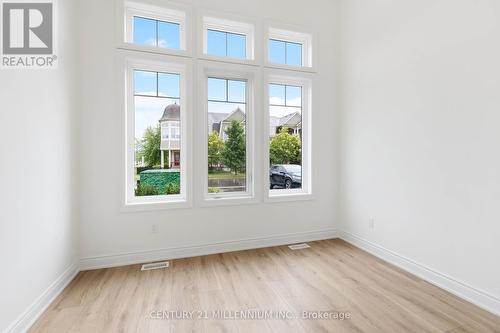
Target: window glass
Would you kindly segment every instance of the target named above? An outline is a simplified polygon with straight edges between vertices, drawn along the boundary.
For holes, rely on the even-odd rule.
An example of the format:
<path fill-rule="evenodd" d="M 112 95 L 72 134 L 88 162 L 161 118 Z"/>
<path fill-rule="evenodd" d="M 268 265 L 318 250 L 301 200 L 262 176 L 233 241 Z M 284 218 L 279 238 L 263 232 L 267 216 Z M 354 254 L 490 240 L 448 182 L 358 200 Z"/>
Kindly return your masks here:
<path fill-rule="evenodd" d="M 180 49 L 180 24 L 176 23 L 161 21 L 142 17 L 134 16 L 133 21 L 133 44 L 144 45 L 163 48 Z"/>
<path fill-rule="evenodd" d="M 136 197 L 164 195 L 180 195 L 180 158 L 181 154 L 180 137 L 180 75 L 173 73 L 163 73 L 134 70 L 135 142 L 134 187 Z"/>
<path fill-rule="evenodd" d="M 135 86 L 134 90 L 136 95 L 157 96 L 157 73 L 148 71 L 140 71 L 136 70 L 134 73 L 134 78 Z"/>
<path fill-rule="evenodd" d="M 177 23 L 158 21 L 158 47 L 168 48 L 175 49 L 180 49 L 180 25 Z"/>
<path fill-rule="evenodd" d="M 270 39 L 268 45 L 268 58 L 270 63 L 291 65 L 296 66 L 302 66 L 302 44 L 298 43 L 289 42 L 278 40 Z"/>
<path fill-rule="evenodd" d="M 271 105 L 285 105 L 285 102 L 286 90 L 284 85 L 270 84 L 269 85 L 270 106 Z"/>
<path fill-rule="evenodd" d="M 286 86 L 286 105 L 289 106 L 301 107 L 302 103 L 302 89 L 301 87 L 293 86 Z"/>
<path fill-rule="evenodd" d="M 246 36 L 242 34 L 238 34 L 208 29 L 207 32 L 207 54 L 209 55 L 235 58 L 240 59 L 246 59 Z"/>
<path fill-rule="evenodd" d="M 246 103 L 245 102 L 246 98 L 245 93 L 246 95 L 246 83 L 247 82 L 243 81 L 227 80 L 228 88 L 228 100 L 232 102 Z"/>
<path fill-rule="evenodd" d="M 286 47 L 285 42 L 271 39 L 270 41 L 269 39 L 269 62 L 279 64 L 285 64 L 286 62 L 285 53 L 286 55 Z"/>
<path fill-rule="evenodd" d="M 298 189 L 302 188 L 302 87 L 296 86 L 276 84 L 270 84 L 269 87 L 269 155 L 270 159 L 269 164 L 269 169 L 270 191 L 281 189 Z"/>
<path fill-rule="evenodd" d="M 180 97 L 180 79 L 179 75 L 175 74 L 171 74 L 159 73 L 158 76 L 158 95 L 164 97 Z"/>
<path fill-rule="evenodd" d="M 133 39 L 133 43 L 136 44 L 152 46 L 156 46 L 156 20 L 148 19 L 140 17 L 134 17 L 133 26 L 134 24 Z"/>
<path fill-rule="evenodd" d="M 301 66 L 302 64 L 302 45 L 298 43 L 288 43 L 287 41 L 286 46 L 286 64 L 290 65 Z"/>
<path fill-rule="evenodd" d="M 208 78 L 208 99 L 212 101 L 226 101 L 227 99 L 227 80 L 214 78 Z"/>
<path fill-rule="evenodd" d="M 246 57 L 246 36 L 244 35 L 239 34 L 227 33 L 227 56 L 229 57 L 241 59 L 245 59 Z"/>
<path fill-rule="evenodd" d="M 209 98 L 207 119 L 208 126 L 207 130 L 208 136 L 208 192 L 212 194 L 234 192 L 246 192 L 247 188 L 246 165 L 247 156 L 246 137 L 246 97 L 247 81 L 209 78 L 208 83 Z"/>
<path fill-rule="evenodd" d="M 226 33 L 224 32 L 213 30 L 207 30 L 207 54 L 217 56 L 226 56 Z"/>

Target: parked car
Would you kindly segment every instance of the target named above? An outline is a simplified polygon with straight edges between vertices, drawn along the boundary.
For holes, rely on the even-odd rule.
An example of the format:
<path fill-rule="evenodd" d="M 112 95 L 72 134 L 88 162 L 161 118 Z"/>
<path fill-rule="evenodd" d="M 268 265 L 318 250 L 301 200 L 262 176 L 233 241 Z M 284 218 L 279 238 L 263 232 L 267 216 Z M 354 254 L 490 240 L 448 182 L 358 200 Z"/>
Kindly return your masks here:
<path fill-rule="evenodd" d="M 294 188 L 301 188 L 302 174 L 301 165 L 287 164 L 282 164 L 280 165 L 272 165 L 270 169 L 270 188 L 272 189 L 276 187 L 281 188 L 289 189 Z"/>

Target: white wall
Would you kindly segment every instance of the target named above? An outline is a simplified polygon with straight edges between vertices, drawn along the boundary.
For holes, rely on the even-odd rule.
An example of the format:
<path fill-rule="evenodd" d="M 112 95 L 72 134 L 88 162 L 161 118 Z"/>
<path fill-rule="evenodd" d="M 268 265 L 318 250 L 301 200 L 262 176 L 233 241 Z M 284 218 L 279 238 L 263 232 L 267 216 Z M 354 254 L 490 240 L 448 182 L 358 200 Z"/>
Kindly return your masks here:
<path fill-rule="evenodd" d="M 345 230 L 495 297 L 500 300 L 500 93 L 500 2 L 491 0 L 347 0 L 341 4 L 341 135 L 341 219 Z M 371 231 L 367 223 L 372 216 L 375 220 L 375 228 Z"/>
<path fill-rule="evenodd" d="M 315 200 L 290 203 L 280 203 L 204 208 L 128 213 L 120 212 L 120 201 L 123 196 L 122 182 L 124 177 L 118 170 L 122 169 L 121 151 L 123 144 L 120 127 L 125 112 L 117 107 L 115 75 L 115 1 L 90 0 L 84 2 L 79 11 L 82 21 L 80 43 L 83 54 L 81 65 L 82 77 L 82 108 L 79 120 L 80 133 L 81 181 L 80 187 L 81 203 L 81 255 L 83 259 L 143 251 L 201 245 L 252 238 L 270 237 L 292 233 L 300 233 L 334 228 L 335 204 L 337 195 L 335 159 L 331 149 L 337 144 L 335 132 L 336 114 L 334 94 L 336 83 L 333 36 L 336 28 L 331 21 L 337 12 L 329 0 L 317 0 L 314 6 L 304 6 L 302 1 L 281 0 L 277 1 L 258 0 L 252 1 L 241 0 L 229 1 L 185 1 L 203 7 L 256 18 L 273 18 L 281 22 L 309 26 L 320 31 L 318 47 L 319 72 L 314 92 L 317 107 L 313 114 L 314 166 L 315 179 L 314 188 Z M 150 230 L 153 224 L 159 224 L 159 232 L 153 235 Z"/>
<path fill-rule="evenodd" d="M 26 310 L 72 265 L 77 263 L 77 234 L 75 184 L 78 176 L 76 171 L 75 114 L 76 96 L 75 82 L 76 54 L 75 45 L 74 6 L 71 1 L 59 1 L 59 17 L 61 26 L 66 27 L 59 30 L 59 68 L 55 70 L 0 70 L 0 256 L 2 267 L 0 274 L 0 332 L 4 330 L 19 319 L 22 313 Z"/>

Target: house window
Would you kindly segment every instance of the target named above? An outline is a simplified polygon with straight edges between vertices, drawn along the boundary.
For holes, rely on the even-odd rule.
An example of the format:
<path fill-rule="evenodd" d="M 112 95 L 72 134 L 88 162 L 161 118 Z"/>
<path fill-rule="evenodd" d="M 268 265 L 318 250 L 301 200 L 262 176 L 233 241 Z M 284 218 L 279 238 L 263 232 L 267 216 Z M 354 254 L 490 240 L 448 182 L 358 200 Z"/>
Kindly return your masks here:
<path fill-rule="evenodd" d="M 279 29 L 271 28 L 269 30 L 267 50 L 268 50 L 268 63 L 271 65 L 281 65 L 297 67 L 312 67 L 312 38 L 310 34 L 302 33 Z"/>
<path fill-rule="evenodd" d="M 134 144 L 133 158 L 135 163 L 128 165 L 128 203 L 153 202 L 158 202 L 184 199 L 185 195 L 184 163 L 182 157 L 185 152 L 183 148 L 181 127 L 184 116 L 182 112 L 181 85 L 182 76 L 180 71 L 171 71 L 167 68 L 158 70 L 139 64 L 130 66 L 129 70 L 131 103 L 128 114 L 128 142 Z"/>
<path fill-rule="evenodd" d="M 225 196 L 240 195 L 248 190 L 248 179 L 247 174 L 248 169 L 247 138 L 247 80 L 229 79 L 218 77 L 207 77 L 207 83 L 208 109 L 207 120 L 208 144 L 207 156 L 208 166 L 207 191 L 210 196 Z"/>
<path fill-rule="evenodd" d="M 254 26 L 250 24 L 209 17 L 203 17 L 203 46 L 204 54 L 213 57 L 231 58 L 241 60 L 254 60 L 254 55 L 253 49 L 254 47 Z"/>
<path fill-rule="evenodd" d="M 310 169 L 310 134 L 309 130 L 310 108 L 310 97 L 311 87 L 309 79 L 294 77 L 271 76 L 268 81 L 268 133 L 267 142 L 269 161 L 268 178 L 269 198 L 288 196 L 295 194 L 311 194 Z"/>
<path fill-rule="evenodd" d="M 186 14 L 182 11 L 138 3 L 130 2 L 126 2 L 126 32 L 125 41 L 138 46 L 174 50 L 186 50 Z"/>
<path fill-rule="evenodd" d="M 298 66 L 302 66 L 302 44 L 278 40 L 270 39 L 268 48 L 269 52 L 269 60 L 271 63 Z"/>

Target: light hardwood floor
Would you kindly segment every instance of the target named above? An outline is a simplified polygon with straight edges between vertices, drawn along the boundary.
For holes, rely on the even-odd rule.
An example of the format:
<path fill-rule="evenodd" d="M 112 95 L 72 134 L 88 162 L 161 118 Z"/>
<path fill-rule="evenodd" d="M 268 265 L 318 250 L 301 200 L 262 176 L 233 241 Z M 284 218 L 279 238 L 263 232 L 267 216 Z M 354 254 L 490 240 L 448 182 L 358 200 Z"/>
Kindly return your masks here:
<path fill-rule="evenodd" d="M 292 251 L 285 246 L 173 260 L 169 269 L 142 272 L 138 265 L 81 272 L 34 325 L 30 332 L 331 332 L 500 332 L 500 318 L 489 313 L 383 261 L 341 240 L 310 242 L 311 249 Z M 240 320 L 231 319 L 237 315 L 251 314 L 263 316 L 263 312 L 245 310 L 279 311 L 289 319 Z M 310 316 L 319 313 L 330 314 L 331 318 L 318 320 L 290 319 L 295 313 L 301 316 L 303 311 L 310 311 Z M 194 319 L 165 319 L 173 310 L 193 312 Z M 349 319 L 339 320 L 334 318 L 339 311 L 350 315 Z M 225 319 L 216 316 L 218 310 L 224 310 Z"/>

